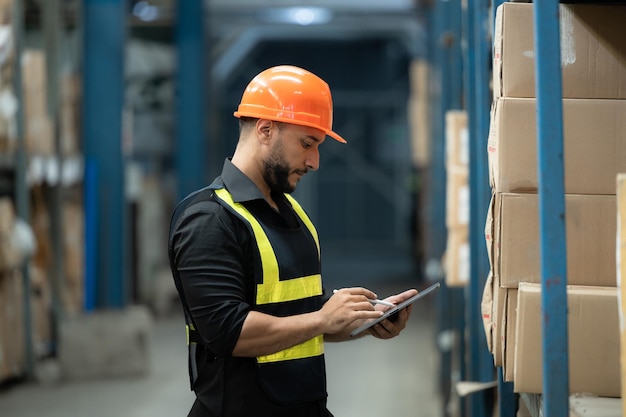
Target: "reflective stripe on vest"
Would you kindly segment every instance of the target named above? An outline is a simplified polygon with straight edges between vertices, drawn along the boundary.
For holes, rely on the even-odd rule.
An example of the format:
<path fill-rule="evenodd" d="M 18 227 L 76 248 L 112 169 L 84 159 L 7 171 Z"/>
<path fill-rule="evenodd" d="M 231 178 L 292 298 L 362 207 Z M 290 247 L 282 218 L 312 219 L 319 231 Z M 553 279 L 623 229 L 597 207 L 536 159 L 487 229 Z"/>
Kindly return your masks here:
<path fill-rule="evenodd" d="M 258 247 L 261 259 L 263 279 L 261 284 L 257 284 L 256 297 L 256 305 L 292 301 L 320 295 L 323 291 L 320 274 L 296 278 L 283 281 L 279 281 L 279 267 L 274 251 L 268 238 L 260 223 L 242 204 L 234 202 L 231 195 L 226 189 L 214 189 L 215 195 L 230 207 L 250 224 Z M 257 357 L 257 363 L 267 363 L 318 356 L 324 354 L 323 335 L 319 335 L 303 343 L 273 354 Z M 286 195 L 296 213 L 300 217 L 315 240 L 319 257 L 320 250 L 317 232 L 309 218 L 299 204 L 291 197 Z"/>
<path fill-rule="evenodd" d="M 198 344 L 196 343 L 200 342 L 200 337 L 193 324 L 186 324 L 186 329 L 187 345 Z"/>
<path fill-rule="evenodd" d="M 313 224 L 300 205 L 293 197 L 286 193 L 285 196 L 291 204 L 293 209 L 297 213 L 308 229 L 315 240 L 318 251 L 318 259 L 320 256 L 320 248 L 318 236 L 316 229 Z"/>
<path fill-rule="evenodd" d="M 193 325 L 189 325 L 186 325 L 186 333 L 187 345 L 189 345 L 192 343 L 195 343 L 195 341 L 193 342 L 191 340 L 190 334 L 191 332 L 195 332 Z"/>

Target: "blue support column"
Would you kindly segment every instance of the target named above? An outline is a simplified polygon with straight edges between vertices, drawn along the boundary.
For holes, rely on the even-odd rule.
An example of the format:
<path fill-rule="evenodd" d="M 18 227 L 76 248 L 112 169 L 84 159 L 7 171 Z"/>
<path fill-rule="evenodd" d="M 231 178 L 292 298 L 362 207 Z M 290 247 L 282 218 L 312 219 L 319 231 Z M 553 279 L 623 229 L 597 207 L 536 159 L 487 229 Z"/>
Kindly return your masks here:
<path fill-rule="evenodd" d="M 98 265 L 98 217 L 98 179 L 96 169 L 96 163 L 88 162 L 85 167 L 84 180 L 84 199 L 85 221 L 85 263 L 84 267 L 85 275 L 83 303 L 84 312 L 91 312 L 95 310 L 97 306 L 97 287 Z"/>
<path fill-rule="evenodd" d="M 546 0 L 534 3 L 534 35 L 537 112 L 539 200 L 542 306 L 543 401 L 543 415 L 547 417 L 564 417 L 568 415 L 569 372 L 568 357 L 567 281 L 564 180 L 563 165 L 563 128 L 560 36 L 559 19 L 559 0 Z"/>
<path fill-rule="evenodd" d="M 511 382 L 504 382 L 503 368 L 499 366 L 498 371 L 498 417 L 516 417 L 519 406 L 519 397 L 514 391 L 514 384 Z"/>
<path fill-rule="evenodd" d="M 431 159 L 429 170 L 429 195 L 427 211 L 428 215 L 428 261 L 440 260 L 445 250 L 447 230 L 445 221 L 446 187 L 445 152 L 445 115 L 448 110 L 462 108 L 463 80 L 461 43 L 462 37 L 462 25 L 461 0 L 437 0 L 432 6 L 430 20 L 430 61 L 432 65 L 434 81 L 439 87 L 438 93 L 432 102 L 433 120 Z M 445 282 L 437 296 L 438 318 L 438 332 L 441 340 L 454 341 L 452 337 L 444 337 L 453 334 L 458 336 L 458 344 L 439 343 L 440 363 L 439 387 L 444 410 L 449 402 L 453 391 L 453 374 L 458 372 L 461 379 L 465 379 L 465 369 L 463 361 L 465 354 L 465 346 L 464 297 L 462 289 L 446 287 Z"/>
<path fill-rule="evenodd" d="M 469 0 L 466 19 L 466 30 L 468 43 L 467 58 L 467 87 L 470 154 L 470 260 L 470 280 L 467 290 L 467 318 L 469 349 L 468 367 L 470 380 L 483 382 L 492 381 L 495 377 L 492 355 L 489 353 L 482 323 L 481 304 L 483 289 L 490 269 L 484 236 L 484 226 L 491 194 L 488 178 L 487 145 L 489 130 L 489 114 L 491 102 L 491 95 L 489 86 L 491 51 L 489 16 L 489 2 L 485 0 Z M 493 412 L 493 391 L 481 391 L 469 397 L 470 416 L 490 416 Z"/>
<path fill-rule="evenodd" d="M 177 0 L 177 12 L 176 33 L 178 52 L 178 64 L 177 85 L 178 89 L 177 106 L 176 153 L 176 168 L 178 176 L 178 198 L 181 199 L 191 192 L 205 185 L 207 180 L 206 129 L 205 121 L 208 114 L 208 110 L 205 105 L 206 92 L 206 81 L 210 76 L 205 64 L 208 53 L 205 43 L 204 25 L 205 17 L 203 0 Z"/>
<path fill-rule="evenodd" d="M 96 188 L 84 191 L 88 195 L 92 195 L 95 206 L 87 205 L 88 210 L 97 209 L 97 224 L 87 230 L 90 234 L 86 236 L 86 254 L 93 254 L 93 248 L 97 249 L 95 264 L 88 271 L 87 281 L 96 283 L 96 299 L 98 307 L 117 308 L 126 306 L 128 296 L 125 255 L 128 249 L 124 192 L 124 163 L 122 153 L 122 117 L 124 82 L 123 63 L 126 28 L 125 9 L 126 2 L 122 0 L 83 0 L 84 39 L 83 52 L 84 60 L 83 95 L 83 131 L 86 171 L 97 173 L 93 182 L 86 182 L 86 186 Z M 86 219 L 95 219 L 91 212 L 85 212 Z"/>
<path fill-rule="evenodd" d="M 429 182 L 427 214 L 429 228 L 428 233 L 427 261 L 440 261 L 442 256 L 446 249 L 446 226 L 445 211 L 446 199 L 445 138 L 445 117 L 448 110 L 461 108 L 462 90 L 461 56 L 460 49 L 461 36 L 460 21 L 460 0 L 447 1 L 443 0 L 437 0 L 433 5 L 430 17 L 430 54 L 429 58 L 432 65 L 431 82 L 437 87 L 432 96 L 431 116 L 432 122 L 431 132 L 432 140 L 429 171 Z"/>

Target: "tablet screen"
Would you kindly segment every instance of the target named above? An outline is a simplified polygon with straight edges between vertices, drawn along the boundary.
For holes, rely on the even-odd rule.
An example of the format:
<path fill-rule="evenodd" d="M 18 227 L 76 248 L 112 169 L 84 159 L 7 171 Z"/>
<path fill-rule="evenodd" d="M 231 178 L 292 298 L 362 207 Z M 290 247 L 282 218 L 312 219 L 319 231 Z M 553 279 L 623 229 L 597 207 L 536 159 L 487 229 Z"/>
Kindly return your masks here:
<path fill-rule="evenodd" d="M 438 282 L 421 291 L 414 296 L 393 307 L 388 310 L 380 317 L 367 322 L 352 331 L 350 335 L 353 337 L 359 334 L 365 330 L 386 319 L 387 319 L 395 313 L 412 304 L 440 287 L 440 283 Z"/>

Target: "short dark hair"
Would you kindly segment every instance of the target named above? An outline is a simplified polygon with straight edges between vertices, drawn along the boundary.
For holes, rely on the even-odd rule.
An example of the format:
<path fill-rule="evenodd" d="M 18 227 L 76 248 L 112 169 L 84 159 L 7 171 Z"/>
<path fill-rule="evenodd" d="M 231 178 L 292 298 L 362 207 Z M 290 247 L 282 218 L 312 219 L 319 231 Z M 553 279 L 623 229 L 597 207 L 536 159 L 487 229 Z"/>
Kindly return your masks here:
<path fill-rule="evenodd" d="M 255 125 L 259 118 L 250 117 L 244 116 L 243 116 L 239 118 L 239 133 L 241 134 L 242 131 L 247 128 L 250 128 Z M 281 130 L 283 126 L 284 123 L 276 121 L 273 121 L 277 126 L 279 130 Z"/>
<path fill-rule="evenodd" d="M 245 116 L 239 118 L 239 133 L 241 134 L 243 130 L 254 125 L 258 119 L 257 118 L 249 117 L 245 117 Z"/>

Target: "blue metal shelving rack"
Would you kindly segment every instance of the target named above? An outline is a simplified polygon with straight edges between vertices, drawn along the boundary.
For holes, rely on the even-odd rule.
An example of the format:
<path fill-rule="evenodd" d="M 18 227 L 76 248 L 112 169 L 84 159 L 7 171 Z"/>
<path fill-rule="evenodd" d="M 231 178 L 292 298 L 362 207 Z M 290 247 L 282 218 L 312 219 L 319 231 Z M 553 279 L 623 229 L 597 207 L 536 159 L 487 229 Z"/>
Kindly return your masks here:
<path fill-rule="evenodd" d="M 541 265 L 542 284 L 543 344 L 543 408 L 545 417 L 562 417 L 568 414 L 568 364 L 566 290 L 565 210 L 564 204 L 561 85 L 558 0 L 545 0 L 534 4 L 536 67 L 537 124 L 538 140 Z M 442 84 L 455 76 L 454 71 L 462 71 L 465 105 L 468 115 L 470 146 L 470 235 L 471 279 L 465 295 L 466 318 L 449 317 L 452 313 L 440 311 L 444 316 L 439 319 L 445 323 L 466 323 L 468 336 L 467 343 L 468 359 L 460 364 L 464 379 L 483 382 L 498 378 L 498 414 L 503 417 L 515 416 L 517 408 L 517 399 L 511 383 L 504 383 L 501 372 L 495 372 L 483 333 L 480 312 L 481 296 L 489 268 L 483 235 L 484 215 L 488 209 L 490 193 L 487 171 L 486 145 L 488 136 L 490 103 L 489 82 L 493 28 L 488 22 L 493 20 L 496 8 L 504 1 L 497 0 L 490 6 L 487 0 L 469 0 L 463 17 L 462 42 L 465 48 L 462 67 L 451 66 L 444 53 L 436 53 L 431 58 L 440 75 L 442 99 L 435 103 L 440 116 L 453 107 L 445 98 L 451 88 Z M 467 407 L 460 406 L 462 416 L 466 411 L 473 417 L 490 416 L 493 402 L 486 391 L 469 396 Z M 435 42 L 435 51 L 442 47 L 436 43 L 442 35 L 445 25 L 440 14 L 447 10 L 436 2 L 433 19 L 436 23 L 431 32 Z M 440 146 L 434 148 L 434 163 L 442 162 L 446 151 Z M 438 223 L 434 222 L 430 235 L 445 234 Z M 435 142 L 444 135 L 435 127 L 434 134 Z M 434 193 L 443 192 L 441 185 L 432 188 Z M 441 366 L 448 370 L 450 365 L 444 361 Z M 441 121 L 435 125 L 441 129 Z M 434 202 L 440 201 L 435 194 Z"/>

